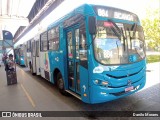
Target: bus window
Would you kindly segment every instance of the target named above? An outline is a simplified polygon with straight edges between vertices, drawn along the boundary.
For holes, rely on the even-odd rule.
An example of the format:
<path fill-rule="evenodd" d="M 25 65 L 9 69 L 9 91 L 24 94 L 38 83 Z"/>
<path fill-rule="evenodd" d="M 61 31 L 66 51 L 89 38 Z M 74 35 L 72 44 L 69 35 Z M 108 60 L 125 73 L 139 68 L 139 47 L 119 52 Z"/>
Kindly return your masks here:
<path fill-rule="evenodd" d="M 76 45 L 76 59 L 79 59 L 79 29 L 76 29 L 75 32 Z"/>
<path fill-rule="evenodd" d="M 87 56 L 87 45 L 86 30 L 85 25 L 86 24 L 82 23 L 83 24 L 80 28 L 80 40 L 79 45 L 80 43 L 79 48 L 79 53 L 80 61 L 80 65 L 86 68 L 87 70 L 88 66 L 88 62 L 87 59 L 88 61 Z"/>
<path fill-rule="evenodd" d="M 32 43 L 32 52 L 34 58 L 36 54 L 35 42 L 34 40 Z"/>
<path fill-rule="evenodd" d="M 27 52 L 31 52 L 31 41 L 29 41 L 31 40 L 27 41 Z"/>
<path fill-rule="evenodd" d="M 67 38 L 68 36 L 67 41 L 68 39 L 68 56 L 69 58 L 73 58 L 73 51 L 72 38 L 72 32 L 68 32 Z"/>
<path fill-rule="evenodd" d="M 47 32 L 45 32 L 41 34 L 41 51 L 45 51 L 48 50 L 48 45 L 47 36 Z"/>
<path fill-rule="evenodd" d="M 22 48 L 19 48 L 19 55 L 22 56 L 24 55 L 24 52 Z"/>
<path fill-rule="evenodd" d="M 36 41 L 36 56 L 39 57 L 39 41 Z"/>
<path fill-rule="evenodd" d="M 59 46 L 59 27 L 55 27 L 57 28 L 54 28 L 48 31 L 48 36 L 49 46 L 49 50 L 58 50 Z"/>
<path fill-rule="evenodd" d="M 85 33 L 80 33 L 80 49 L 79 47 L 80 51 L 80 60 L 83 61 L 87 60 L 87 45 L 86 47 L 87 43 L 86 38 L 86 33 L 84 32 Z"/>

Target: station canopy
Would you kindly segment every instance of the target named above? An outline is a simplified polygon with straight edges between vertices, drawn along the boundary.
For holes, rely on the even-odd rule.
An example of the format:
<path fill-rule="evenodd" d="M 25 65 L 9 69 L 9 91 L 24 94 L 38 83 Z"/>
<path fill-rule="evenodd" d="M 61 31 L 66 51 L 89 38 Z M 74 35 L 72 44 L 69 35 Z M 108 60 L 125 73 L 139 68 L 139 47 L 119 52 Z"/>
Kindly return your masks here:
<path fill-rule="evenodd" d="M 16 33 L 17 29 L 21 26 L 27 26 L 29 23 L 29 21 L 27 17 L 36 0 L 0 0 L 0 40 L 3 40 L 3 37 L 2 30 L 6 30 L 11 32 L 13 36 Z"/>
<path fill-rule="evenodd" d="M 10 31 L 14 37 L 13 41 L 16 42 L 18 41 L 21 36 L 22 36 L 33 27 L 42 19 L 63 2 L 65 0 L 0 0 L 0 40 L 3 40 L 3 30 Z"/>

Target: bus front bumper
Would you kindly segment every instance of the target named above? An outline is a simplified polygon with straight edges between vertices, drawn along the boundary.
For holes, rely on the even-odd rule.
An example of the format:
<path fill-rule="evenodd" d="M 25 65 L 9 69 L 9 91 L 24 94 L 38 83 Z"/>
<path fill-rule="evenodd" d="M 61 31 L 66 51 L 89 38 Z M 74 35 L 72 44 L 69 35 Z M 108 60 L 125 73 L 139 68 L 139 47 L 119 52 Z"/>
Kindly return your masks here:
<path fill-rule="evenodd" d="M 136 92 L 143 88 L 145 84 L 146 80 L 146 76 L 143 76 L 142 79 L 137 82 L 133 84 L 132 85 L 134 89 L 127 92 L 125 92 L 125 89 L 129 87 L 129 86 L 120 87 L 116 88 L 105 87 L 96 85 L 91 86 L 90 89 L 90 103 L 92 104 L 96 103 L 100 103 L 109 101 L 117 99 L 123 97 L 127 96 Z"/>

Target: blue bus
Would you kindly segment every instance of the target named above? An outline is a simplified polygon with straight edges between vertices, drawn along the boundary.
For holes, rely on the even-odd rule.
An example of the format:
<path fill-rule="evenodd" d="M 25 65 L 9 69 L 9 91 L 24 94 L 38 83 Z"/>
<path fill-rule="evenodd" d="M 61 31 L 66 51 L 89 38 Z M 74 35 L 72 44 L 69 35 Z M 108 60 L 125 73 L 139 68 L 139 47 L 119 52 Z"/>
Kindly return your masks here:
<path fill-rule="evenodd" d="M 63 94 L 69 93 L 83 101 L 83 102 L 92 104 L 96 103 L 100 103 L 113 100 L 130 95 L 138 91 L 144 87 L 146 80 L 146 65 L 145 44 L 143 30 L 142 26 L 140 25 L 140 21 L 137 15 L 133 13 L 123 10 L 111 7 L 98 5 L 84 4 L 74 10 L 65 16 L 49 25 L 39 36 L 30 40 L 30 50 L 33 55 L 28 63 L 33 63 L 35 68 L 31 64 L 32 72 L 37 73 L 44 78 L 54 84 L 56 84 L 59 90 Z"/>
<path fill-rule="evenodd" d="M 24 49 L 25 49 L 25 48 L 24 44 L 21 44 L 17 46 L 14 50 L 14 54 L 15 62 L 20 65 L 23 66 L 25 66 L 25 53 L 26 53 Z"/>

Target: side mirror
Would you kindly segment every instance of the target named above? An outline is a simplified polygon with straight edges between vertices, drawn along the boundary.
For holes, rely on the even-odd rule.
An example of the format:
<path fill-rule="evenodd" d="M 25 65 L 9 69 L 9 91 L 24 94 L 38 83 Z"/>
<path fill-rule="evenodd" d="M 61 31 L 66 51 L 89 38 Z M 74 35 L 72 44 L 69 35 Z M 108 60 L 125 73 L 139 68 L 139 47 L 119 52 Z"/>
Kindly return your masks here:
<path fill-rule="evenodd" d="M 94 34 L 96 34 L 96 18 L 94 16 L 90 16 L 89 19 L 88 23 L 89 21 L 89 33 L 93 35 Z"/>

